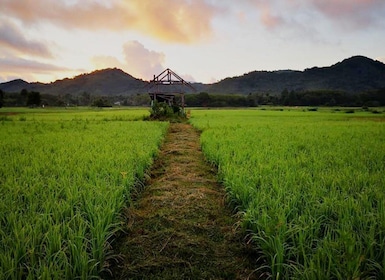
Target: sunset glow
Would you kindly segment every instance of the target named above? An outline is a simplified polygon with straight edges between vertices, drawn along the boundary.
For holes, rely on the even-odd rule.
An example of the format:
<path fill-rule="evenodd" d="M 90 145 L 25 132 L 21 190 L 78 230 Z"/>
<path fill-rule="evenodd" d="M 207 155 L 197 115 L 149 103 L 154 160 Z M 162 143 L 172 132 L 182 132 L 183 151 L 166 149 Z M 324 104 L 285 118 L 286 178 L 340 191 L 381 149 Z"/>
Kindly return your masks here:
<path fill-rule="evenodd" d="M 207 83 L 257 70 L 302 69 L 315 66 L 327 66 L 354 55 L 362 55 L 385 62 L 385 2 L 381 0 L 244 0 L 237 1 L 219 0 L 109 0 L 34 0 L 0 0 L 0 82 L 19 78 L 29 81 L 51 82 L 58 79 L 109 67 L 116 67 L 136 77 L 147 80 L 165 68 L 172 68 L 187 79 Z"/>

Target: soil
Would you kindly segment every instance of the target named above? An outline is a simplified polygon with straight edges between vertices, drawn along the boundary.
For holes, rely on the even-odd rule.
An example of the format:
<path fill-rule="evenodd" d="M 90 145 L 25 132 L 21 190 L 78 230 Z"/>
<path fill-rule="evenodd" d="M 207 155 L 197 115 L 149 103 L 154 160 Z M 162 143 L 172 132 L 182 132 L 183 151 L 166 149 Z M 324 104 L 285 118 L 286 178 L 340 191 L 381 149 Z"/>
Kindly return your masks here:
<path fill-rule="evenodd" d="M 200 148 L 199 132 L 187 123 L 171 123 L 166 137 L 157 160 L 153 164 L 147 185 L 141 194 L 126 211 L 126 217 L 127 223 L 124 229 L 125 234 L 119 240 L 114 249 L 116 255 L 122 256 L 121 260 L 111 268 L 112 279 L 257 279 L 256 271 L 258 256 L 247 243 L 239 226 L 239 220 L 227 203 L 225 191 L 216 179 L 216 169 L 206 162 Z"/>

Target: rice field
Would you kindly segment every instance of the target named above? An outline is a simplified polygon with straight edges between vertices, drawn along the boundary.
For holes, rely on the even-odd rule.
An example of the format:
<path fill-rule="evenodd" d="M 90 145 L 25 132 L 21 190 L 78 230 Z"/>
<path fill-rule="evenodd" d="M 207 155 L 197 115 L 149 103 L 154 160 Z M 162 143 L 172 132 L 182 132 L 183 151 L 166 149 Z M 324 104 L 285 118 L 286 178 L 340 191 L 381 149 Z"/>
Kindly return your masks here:
<path fill-rule="evenodd" d="M 122 218 L 119 216 L 123 207 L 128 203 L 137 183 L 143 178 L 146 168 L 150 166 L 167 129 L 168 123 L 134 121 L 147 114 L 147 110 L 50 110 L 2 109 L 3 113 L 0 117 L 0 149 L 1 153 L 0 168 L 0 279 L 88 279 L 97 278 L 100 272 L 109 268 L 104 266 L 108 259 L 116 257 L 111 254 L 111 243 L 116 232 L 121 228 Z"/>
<path fill-rule="evenodd" d="M 385 279 L 385 115 L 358 111 L 353 114 L 327 109 L 312 112 L 285 108 L 277 110 L 193 110 L 190 122 L 201 131 L 201 144 L 207 160 L 218 167 L 218 178 L 226 189 L 230 202 L 242 215 L 242 226 L 260 257 L 255 273 L 271 279 Z M 146 109 L 38 109 L 2 108 L 0 118 L 0 279 L 97 279 L 102 271 L 108 272 L 107 261 L 114 257 L 111 247 L 115 234 L 122 226 L 121 210 L 128 204 L 146 170 L 152 163 L 168 127 L 168 123 L 139 121 L 150 112 Z"/>
<path fill-rule="evenodd" d="M 285 109 L 284 111 L 242 110 L 194 110 L 190 121 L 197 128 L 203 131 L 201 138 L 202 149 L 208 160 L 218 167 L 218 176 L 228 192 L 231 202 L 243 215 L 242 227 L 250 234 L 252 243 L 260 253 L 260 265 L 255 272 L 271 279 L 385 279 L 385 119 L 383 114 L 376 115 L 366 112 L 358 112 L 351 114 L 326 110 L 315 112 L 305 112 Z"/>

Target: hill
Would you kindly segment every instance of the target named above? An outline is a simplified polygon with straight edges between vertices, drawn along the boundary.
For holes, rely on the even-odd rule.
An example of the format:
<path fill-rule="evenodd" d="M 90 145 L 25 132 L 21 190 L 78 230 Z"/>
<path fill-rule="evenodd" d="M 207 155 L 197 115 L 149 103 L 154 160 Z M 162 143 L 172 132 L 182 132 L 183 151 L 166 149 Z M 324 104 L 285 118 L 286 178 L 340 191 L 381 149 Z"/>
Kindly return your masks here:
<path fill-rule="evenodd" d="M 287 70 L 273 71 L 254 71 L 237 77 L 227 78 L 209 86 L 206 90 L 210 93 L 232 94 L 235 93 L 241 94 L 258 93 L 269 93 L 275 95 L 281 93 L 285 88 L 289 91 L 329 90 L 342 91 L 350 93 L 356 93 L 371 90 L 376 90 L 385 87 L 385 64 L 362 56 L 354 56 L 328 67 L 316 67 L 300 71 Z"/>
<path fill-rule="evenodd" d="M 239 76 L 225 79 L 213 84 L 192 83 L 198 92 L 206 92 L 214 94 L 241 94 L 258 93 L 274 95 L 278 95 L 284 90 L 300 92 L 315 90 L 323 90 L 340 91 L 352 94 L 385 88 L 385 64 L 362 56 L 354 56 L 328 67 L 315 67 L 301 71 L 288 70 L 270 71 L 255 71 Z M 7 92 L 19 92 L 23 89 L 30 91 L 37 91 L 43 94 L 58 95 L 70 94 L 74 96 L 79 95 L 85 92 L 93 95 L 116 96 L 125 96 L 147 92 L 146 86 L 148 82 L 138 79 L 117 68 L 109 68 L 80 75 L 46 84 L 42 83 L 29 83 L 20 79 L 0 84 L 0 90 Z"/>
<path fill-rule="evenodd" d="M 25 88 L 26 89 L 30 87 L 30 84 L 27 82 L 21 79 L 18 79 L 3 83 L 0 83 L 0 90 L 4 91 L 5 92 L 19 92 L 23 89 Z"/>
<path fill-rule="evenodd" d="M 16 80 L 0 84 L 0 89 L 6 92 L 19 92 L 23 89 L 27 89 L 29 91 L 37 91 L 43 94 L 60 95 L 70 94 L 73 95 L 78 95 L 85 92 L 97 95 L 115 96 L 118 95 L 127 95 L 145 92 L 146 91 L 145 87 L 147 82 L 137 79 L 121 70 L 116 68 L 107 68 L 109 69 L 97 70 L 90 73 L 78 75 L 73 78 L 67 78 L 46 84 L 40 83 L 30 83 L 20 80 Z"/>

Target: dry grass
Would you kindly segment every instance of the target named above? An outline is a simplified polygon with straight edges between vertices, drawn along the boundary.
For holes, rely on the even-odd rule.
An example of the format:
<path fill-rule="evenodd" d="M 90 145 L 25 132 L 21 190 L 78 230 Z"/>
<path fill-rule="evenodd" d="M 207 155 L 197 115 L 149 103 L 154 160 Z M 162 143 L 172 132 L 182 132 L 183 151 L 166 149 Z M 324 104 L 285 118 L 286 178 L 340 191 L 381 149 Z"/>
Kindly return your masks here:
<path fill-rule="evenodd" d="M 256 274 L 252 272 L 256 267 L 257 258 L 252 250 L 246 245 L 242 234 L 237 228 L 238 221 L 227 207 L 224 190 L 217 184 L 215 170 L 206 163 L 200 150 L 199 133 L 187 124 L 173 123 L 170 128 L 158 160 L 154 163 L 148 185 L 132 207 L 127 210 L 127 218 L 126 235 L 119 240 L 118 245 L 115 249 L 116 253 L 124 255 L 124 261 L 116 264 L 113 273 L 115 279 L 256 279 Z"/>

